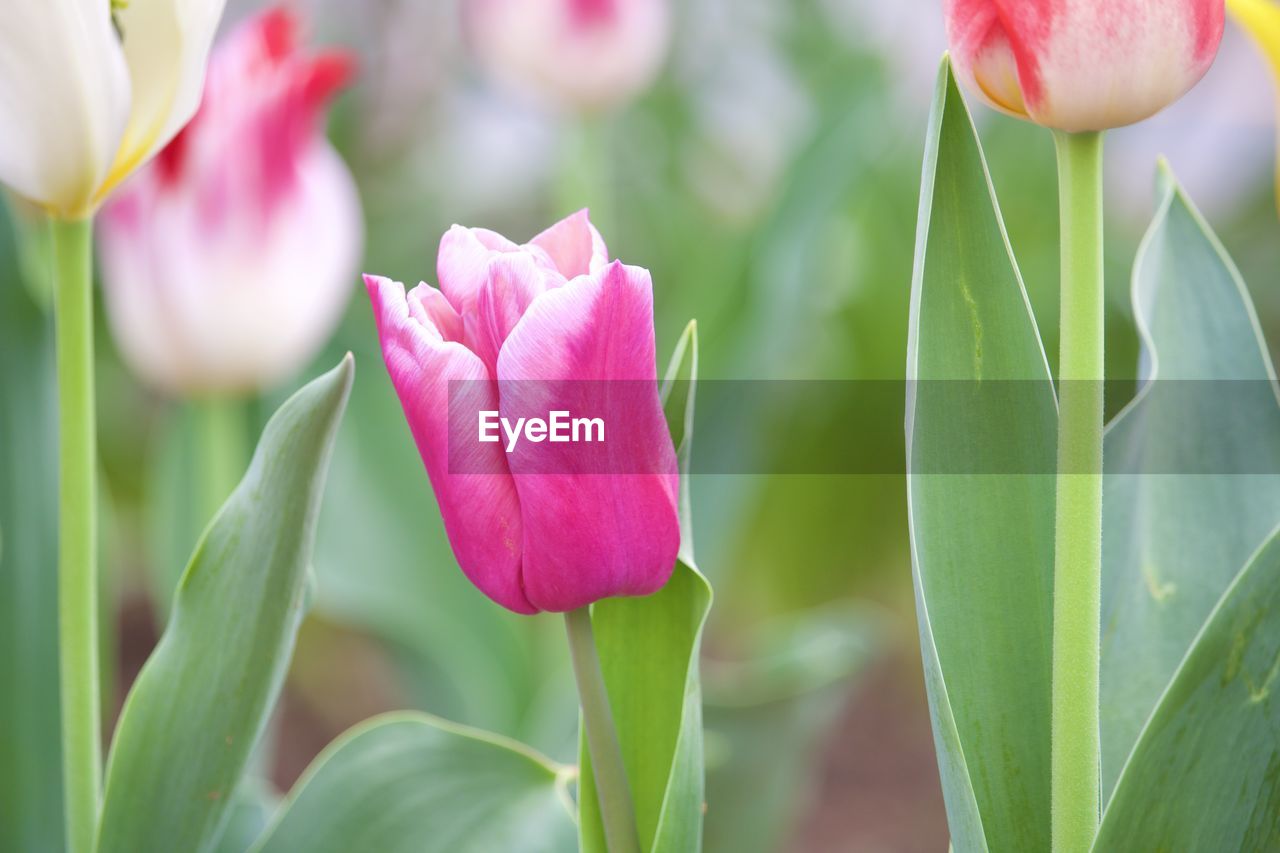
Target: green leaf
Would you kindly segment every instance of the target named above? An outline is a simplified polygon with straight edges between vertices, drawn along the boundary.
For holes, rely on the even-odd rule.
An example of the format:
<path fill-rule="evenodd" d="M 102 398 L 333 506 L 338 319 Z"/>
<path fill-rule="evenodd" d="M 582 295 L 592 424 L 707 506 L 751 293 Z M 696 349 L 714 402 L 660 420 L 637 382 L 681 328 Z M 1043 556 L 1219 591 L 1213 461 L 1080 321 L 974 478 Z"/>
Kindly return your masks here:
<path fill-rule="evenodd" d="M 959 851 L 1049 850 L 1050 697 L 1056 404 L 1041 341 L 1007 240 L 976 133 L 945 59 L 938 79 L 923 172 L 909 338 L 907 428 L 909 510 L 918 619 L 935 740 L 953 845 Z"/>
<path fill-rule="evenodd" d="M 1228 588 L 1169 685 L 1121 773 L 1094 846 L 1094 851 L 1221 850 L 1258 851 L 1280 849 L 1280 618 L 1280 533 L 1278 529 Z"/>
<path fill-rule="evenodd" d="M 648 597 L 607 599 L 594 604 L 592 621 L 634 804 L 642 849 L 659 853 L 687 853 L 701 849 L 704 773 L 701 695 L 698 660 L 702 632 L 711 603 L 711 588 L 693 561 L 688 492 L 697 369 L 696 324 L 688 324 L 662 386 L 667 394 L 682 384 L 687 390 L 682 422 L 677 422 L 676 439 L 681 468 L 681 543 L 679 559 L 670 581 L 662 590 Z M 586 744 L 580 749 L 581 777 L 579 795 L 581 844 L 584 851 L 606 851 L 605 838 Z"/>
<path fill-rule="evenodd" d="M 21 283 L 5 205 L 0 203 L 0 520 L 0 851 L 60 850 L 64 846 L 61 779 L 61 753 L 57 641 L 57 480 L 55 383 L 50 319 L 32 303 Z"/>
<path fill-rule="evenodd" d="M 384 853 L 548 853 L 573 850 L 575 833 L 571 801 L 565 788 L 573 769 L 558 766 L 517 742 L 415 712 L 398 712 L 369 719 L 338 738 L 316 759 L 292 791 L 273 825 L 254 848 L 255 853 L 349 853 L 356 850 Z"/>
<path fill-rule="evenodd" d="M 348 355 L 338 367 L 303 388 L 286 402 L 269 422 L 244 479 L 206 530 L 179 585 L 168 627 L 128 695 L 109 755 L 99 848 L 103 853 L 151 850 L 205 850 L 216 841 L 243 772 L 281 688 L 304 607 L 314 533 L 328 461 L 353 378 L 353 361 Z"/>
<path fill-rule="evenodd" d="M 1272 383 L 1274 372 L 1243 282 L 1211 231 L 1168 172 L 1162 168 L 1163 191 L 1156 217 L 1144 240 L 1134 268 L 1132 302 L 1143 342 L 1142 363 L 1147 384 L 1107 430 L 1105 450 L 1103 596 L 1101 662 L 1102 771 L 1104 796 L 1110 793 L 1142 727 L 1217 600 L 1280 518 L 1280 409 Z"/>

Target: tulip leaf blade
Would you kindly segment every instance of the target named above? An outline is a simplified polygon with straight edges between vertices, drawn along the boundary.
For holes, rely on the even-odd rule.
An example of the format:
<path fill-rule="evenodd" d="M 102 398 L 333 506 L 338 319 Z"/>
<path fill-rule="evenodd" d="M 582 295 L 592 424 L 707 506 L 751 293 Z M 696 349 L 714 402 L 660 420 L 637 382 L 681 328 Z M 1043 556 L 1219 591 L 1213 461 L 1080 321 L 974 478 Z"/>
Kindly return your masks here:
<path fill-rule="evenodd" d="M 57 644 L 57 424 L 51 324 L 24 289 L 6 204 L 0 202 L 0 499 L 0 850 L 59 850 L 64 848 L 61 743 Z"/>
<path fill-rule="evenodd" d="M 566 784 L 571 768 L 561 768 L 519 743 L 417 712 L 396 712 L 369 719 L 340 736 L 315 760 L 296 785 L 273 822 L 253 848 L 255 853 L 378 851 L 382 853 L 484 853 L 499 850 L 515 853 L 564 853 L 574 848 L 575 829 Z"/>
<path fill-rule="evenodd" d="M 647 597 L 606 599 L 593 605 L 593 627 L 635 808 L 642 849 L 654 853 L 677 853 L 701 849 L 704 772 L 701 687 L 699 669 L 700 640 L 712 600 L 711 586 L 693 563 L 688 483 L 692 448 L 698 353 L 696 325 L 691 322 L 682 336 L 663 383 L 663 400 L 668 412 L 678 412 L 672 425 L 681 472 L 680 501 L 681 547 L 671 579 L 661 590 Z M 589 853 L 606 850 L 603 826 L 588 753 L 584 741 L 580 749 L 579 820 L 581 849 Z M 683 406 L 672 406 L 675 389 L 685 392 Z"/>
<path fill-rule="evenodd" d="M 924 162 L 909 336 L 907 414 L 908 496 L 914 580 L 921 644 L 936 746 L 953 845 L 958 851 L 1049 849 L 1049 749 L 1056 402 L 1040 338 L 1005 231 L 976 132 L 945 58 L 939 73 Z M 985 393 L 993 389 L 1013 391 L 1011 407 Z M 980 460 L 980 467 L 952 471 L 954 461 Z"/>
<path fill-rule="evenodd" d="M 1134 312 L 1142 335 L 1143 388 L 1107 429 L 1105 449 L 1103 598 L 1101 658 L 1102 795 L 1108 796 L 1143 727 L 1217 601 L 1280 518 L 1280 405 L 1274 384 L 1274 372 L 1245 285 L 1214 235 L 1166 167 L 1162 166 L 1160 204 L 1135 261 L 1132 284 Z"/>
<path fill-rule="evenodd" d="M 351 356 L 292 396 L 269 421 L 245 477 L 206 529 L 177 590 L 167 629 L 132 687 L 118 723 L 109 758 L 98 848 L 102 853 L 160 849 L 207 850 L 216 843 L 253 748 L 260 737 L 282 684 L 305 605 L 313 540 L 327 466 L 354 376 Z"/>
<path fill-rule="evenodd" d="M 1237 576 L 1214 609 L 1145 726 L 1117 782 L 1093 849 L 1099 853 L 1139 850 L 1271 850 L 1280 848 L 1280 621 L 1274 617 L 1280 610 L 1280 527 Z"/>

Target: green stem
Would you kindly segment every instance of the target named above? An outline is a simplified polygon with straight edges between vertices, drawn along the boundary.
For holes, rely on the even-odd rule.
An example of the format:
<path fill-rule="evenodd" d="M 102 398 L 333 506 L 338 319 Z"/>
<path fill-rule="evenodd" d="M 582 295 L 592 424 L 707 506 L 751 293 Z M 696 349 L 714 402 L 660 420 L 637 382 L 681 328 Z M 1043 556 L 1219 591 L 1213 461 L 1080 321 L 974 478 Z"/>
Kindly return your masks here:
<path fill-rule="evenodd" d="M 592 222 L 601 233 L 607 236 L 614 231 L 612 174 L 610 154 L 609 117 L 603 114 L 587 114 L 578 118 L 577 122 L 567 129 L 569 135 L 555 200 L 560 215 L 567 215 L 583 208 L 589 208 Z"/>
<path fill-rule="evenodd" d="M 92 221 L 52 222 L 56 355 L 59 409 L 59 645 L 65 812 L 68 853 L 89 853 L 94 846 L 101 784 L 101 740 L 96 549 L 96 451 L 91 268 Z"/>
<path fill-rule="evenodd" d="M 579 692 L 592 772 L 598 797 L 609 853 L 639 853 L 640 848 L 633 804 L 594 638 L 589 606 L 565 613 L 565 621 L 574 672 Z"/>
<path fill-rule="evenodd" d="M 1061 231 L 1061 288 L 1058 457 L 1054 582 L 1052 693 L 1053 699 L 1051 777 L 1052 841 L 1054 853 L 1083 853 L 1091 848 L 1098 825 L 1100 801 L 1099 667 L 1102 498 L 1104 307 L 1102 244 L 1102 136 L 1098 133 L 1065 134 L 1055 133 L 1059 172 Z"/>
<path fill-rule="evenodd" d="M 237 400 L 221 398 L 209 398 L 195 403 L 199 438 L 197 453 L 200 463 L 200 485 L 202 518 L 207 521 L 218 512 L 241 478 L 248 461 L 248 450 L 244 428 L 243 409 Z"/>

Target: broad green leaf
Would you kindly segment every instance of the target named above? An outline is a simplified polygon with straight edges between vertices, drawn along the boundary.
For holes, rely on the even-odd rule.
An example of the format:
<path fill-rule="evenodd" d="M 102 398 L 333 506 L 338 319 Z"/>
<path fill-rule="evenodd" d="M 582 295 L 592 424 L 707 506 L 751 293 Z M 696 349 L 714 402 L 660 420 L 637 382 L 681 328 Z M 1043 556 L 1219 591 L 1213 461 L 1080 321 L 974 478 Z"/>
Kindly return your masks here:
<path fill-rule="evenodd" d="M 1267 851 L 1280 849 L 1280 618 L 1280 533 L 1277 529 L 1223 595 L 1161 699 L 1121 774 L 1103 819 L 1094 849 L 1100 853 L 1175 850 Z"/>
<path fill-rule="evenodd" d="M 1109 793 L 1141 729 L 1216 602 L 1280 518 L 1280 408 L 1272 382 L 1274 374 L 1243 281 L 1196 210 L 1165 171 L 1160 206 L 1136 260 L 1133 279 L 1134 314 L 1142 336 L 1144 385 L 1135 400 L 1114 420 L 1106 435 L 1105 457 L 1101 687 L 1102 767 L 1104 796 Z"/>
<path fill-rule="evenodd" d="M 293 395 L 268 423 L 247 474 L 201 538 L 177 591 L 168 627 L 132 687 L 118 723 L 108 763 L 99 849 L 104 853 L 152 850 L 206 850 L 215 842 L 252 751 L 262 733 L 283 681 L 305 604 L 312 547 L 326 469 L 355 371 L 349 355 L 339 366 Z"/>
<path fill-rule="evenodd" d="M 0 851 L 38 851 L 63 849 L 63 834 L 57 640 L 56 407 L 50 319 L 32 303 L 20 280 L 8 215 L 0 202 Z"/>
<path fill-rule="evenodd" d="M 575 829 L 566 784 L 572 768 L 559 767 L 517 742 L 418 713 L 401 712 L 378 716 L 355 727 L 333 742 L 312 764 L 290 794 L 276 820 L 254 848 L 255 853 L 351 853 L 356 850 L 383 853 L 562 853 L 574 850 Z"/>
<path fill-rule="evenodd" d="M 704 770 L 699 653 L 702 632 L 711 603 L 711 588 L 693 562 L 688 493 L 697 369 L 697 327 L 691 323 L 685 332 L 662 387 L 669 393 L 685 375 L 688 398 L 683 408 L 683 421 L 674 430 L 681 467 L 681 542 L 679 559 L 670 581 L 662 590 L 648 597 L 607 599 L 594 605 L 591 617 L 635 809 L 642 850 L 658 853 L 687 853 L 701 849 Z M 606 851 L 605 839 L 586 745 L 580 751 L 581 777 L 579 790 L 581 843 L 583 851 Z"/>
<path fill-rule="evenodd" d="M 849 682 L 878 650 L 879 641 L 888 628 L 885 616 L 864 606 L 841 604 L 781 617 L 753 630 L 746 639 L 744 654 L 733 659 L 704 661 L 708 766 L 707 781 L 706 849 L 712 853 L 771 853 L 784 847 L 784 833 L 792 826 L 801 804 L 809 801 L 817 775 L 811 759 L 818 741 L 826 732 L 846 700 Z M 731 804 L 750 804 L 746 809 Z"/>
<path fill-rule="evenodd" d="M 1005 233 L 977 136 L 946 60 L 938 78 L 923 171 L 909 338 L 907 428 L 909 512 L 918 619 L 935 740 L 953 844 L 957 851 L 1049 850 L 1050 692 L 1056 402 L 1041 342 Z"/>

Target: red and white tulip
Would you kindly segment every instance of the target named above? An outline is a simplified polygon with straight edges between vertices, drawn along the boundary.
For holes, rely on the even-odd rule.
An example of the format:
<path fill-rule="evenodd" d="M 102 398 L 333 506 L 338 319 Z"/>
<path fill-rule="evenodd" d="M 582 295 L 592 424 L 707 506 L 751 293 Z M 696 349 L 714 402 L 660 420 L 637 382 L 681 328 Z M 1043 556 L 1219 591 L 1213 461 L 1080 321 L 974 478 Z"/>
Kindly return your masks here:
<path fill-rule="evenodd" d="M 469 42 L 478 59 L 494 77 L 512 88 L 525 91 L 558 105 L 587 110 L 597 109 L 627 101 L 649 86 L 662 68 L 670 37 L 669 11 L 666 0 L 465 0 L 464 19 Z"/>
<path fill-rule="evenodd" d="M 1217 52 L 1224 28 L 1224 0 L 945 0 L 944 12 L 954 68 L 970 90 L 999 111 L 1067 132 L 1096 131 L 1131 124 L 1153 115 L 1180 98 L 1205 75 Z"/>
<path fill-rule="evenodd" d="M 322 133 L 326 106 L 351 77 L 354 61 L 342 51 L 309 52 L 299 43 L 297 20 L 283 7 L 245 22 L 214 49 L 201 111 L 154 161 L 125 185 L 103 212 L 98 228 L 107 313 L 120 350 L 133 370 L 161 390 L 182 395 L 244 392 L 267 386 L 301 368 L 330 335 L 350 297 L 363 243 L 362 213 L 352 175 Z"/>

